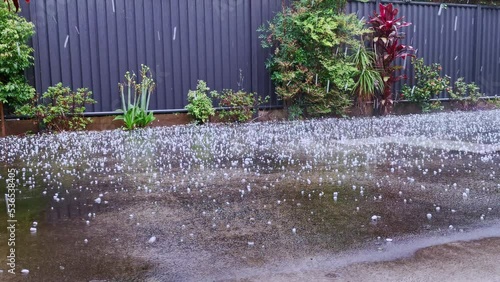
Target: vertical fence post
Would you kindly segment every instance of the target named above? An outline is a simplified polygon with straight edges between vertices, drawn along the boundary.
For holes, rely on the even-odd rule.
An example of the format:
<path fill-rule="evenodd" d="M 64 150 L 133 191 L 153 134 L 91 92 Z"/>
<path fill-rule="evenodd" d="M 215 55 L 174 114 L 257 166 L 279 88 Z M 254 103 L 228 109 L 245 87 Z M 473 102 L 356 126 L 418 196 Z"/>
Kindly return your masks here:
<path fill-rule="evenodd" d="M 254 34 L 257 34 L 257 32 L 253 30 L 252 19 L 252 1 L 250 0 L 248 3 L 249 31 L 248 42 L 250 57 L 250 86 L 249 93 L 253 93 L 254 91 L 254 80 L 253 75 L 254 77 L 253 69 L 255 57 L 253 51 L 254 48 L 253 43 L 253 38 Z"/>
<path fill-rule="evenodd" d="M 474 45 L 474 61 L 475 59 L 474 66 L 474 77 L 473 75 L 474 82 L 478 84 L 478 86 L 482 86 L 480 85 L 481 61 L 481 57 L 480 55 L 482 50 L 478 49 L 481 48 L 482 44 L 480 44 L 479 40 L 481 40 L 481 26 L 480 22 L 481 18 L 482 10 L 481 8 L 482 6 L 478 4 L 477 6 L 475 19 L 474 24 L 475 24 Z"/>

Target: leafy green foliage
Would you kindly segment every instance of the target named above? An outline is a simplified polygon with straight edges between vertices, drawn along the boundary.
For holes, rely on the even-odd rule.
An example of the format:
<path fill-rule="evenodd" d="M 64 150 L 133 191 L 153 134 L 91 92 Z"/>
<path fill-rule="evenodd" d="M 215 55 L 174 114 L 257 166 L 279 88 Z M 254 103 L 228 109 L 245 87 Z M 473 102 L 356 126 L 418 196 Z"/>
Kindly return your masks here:
<path fill-rule="evenodd" d="M 356 80 L 360 73 L 350 54 L 362 48 L 362 41 L 358 39 L 369 30 L 364 27 L 364 22 L 360 21 L 354 14 L 347 15 L 339 13 L 345 5 L 345 1 L 326 0 L 322 1 L 312 1 L 298 0 L 293 2 L 292 7 L 288 8 L 283 7 L 283 11 L 277 14 L 271 22 L 259 28 L 263 48 L 272 48 L 273 52 L 266 64 L 271 73 L 271 77 L 276 87 L 276 93 L 284 102 L 286 107 L 293 105 L 296 100 L 301 100 L 306 114 L 315 116 L 331 114 L 344 115 L 352 104 L 352 94 L 356 87 Z"/>
<path fill-rule="evenodd" d="M 347 2 L 346 0 L 313 0 L 315 1 L 309 0 L 298 0 L 294 2 L 294 5 L 297 10 L 303 9 L 312 10 L 310 9 L 322 10 L 322 9 L 326 10 L 330 10 L 335 13 L 341 13 L 345 6 Z"/>
<path fill-rule="evenodd" d="M 219 107 L 228 108 L 219 112 L 219 116 L 223 121 L 230 122 L 245 122 L 249 121 L 256 112 L 259 105 L 268 101 L 269 97 L 261 98 L 263 97 L 258 97 L 256 93 L 248 93 L 242 90 L 235 92 L 232 90 L 224 90 L 220 93 L 213 91 L 212 94 L 213 98 L 219 99 Z"/>
<path fill-rule="evenodd" d="M 154 89 L 155 85 L 149 66 L 141 65 L 141 83 L 137 84 L 135 74 L 126 71 L 125 78 L 126 82 L 119 84 L 122 103 L 122 109 L 116 110 L 122 113 L 122 114 L 116 117 L 115 120 L 123 120 L 125 128 L 128 130 L 132 130 L 136 128 L 142 128 L 147 126 L 155 120 L 153 112 L 149 110 L 150 97 Z"/>
<path fill-rule="evenodd" d="M 92 92 L 85 88 L 81 88 L 74 92 L 68 87 L 64 87 L 61 82 L 56 85 L 48 88 L 46 92 L 42 96 L 39 104 L 39 97 L 35 97 L 32 102 L 24 105 L 17 112 L 20 114 L 34 117 L 37 121 L 42 123 L 49 131 L 80 130 L 85 129 L 88 124 L 91 123 L 91 119 L 83 117 L 86 108 L 85 104 L 92 104 L 97 102 L 91 98 Z"/>
<path fill-rule="evenodd" d="M 188 104 L 185 108 L 188 110 L 188 114 L 193 117 L 196 123 L 202 124 L 207 122 L 211 116 L 215 115 L 215 110 L 212 104 L 212 99 L 207 95 L 210 89 L 203 80 L 199 80 L 197 86 L 197 90 L 190 90 L 188 93 Z M 212 92 L 213 95 L 217 92 Z"/>
<path fill-rule="evenodd" d="M 17 107 L 29 102 L 33 97 L 35 93 L 34 88 L 27 84 L 23 71 L 33 65 L 32 48 L 27 45 L 27 41 L 34 33 L 34 25 L 18 15 L 9 11 L 6 4 L 0 1 L 0 103 L 7 104 Z"/>
<path fill-rule="evenodd" d="M 480 91 L 479 87 L 474 83 L 467 84 L 462 76 L 456 80 L 453 87 L 448 87 L 447 91 L 449 94 L 451 99 L 455 101 L 460 107 L 460 108 L 464 110 L 468 110 L 475 109 L 478 105 L 480 97 L 485 96 Z"/>
<path fill-rule="evenodd" d="M 300 101 L 295 101 L 295 103 L 288 107 L 288 119 L 291 120 L 299 120 L 303 118 L 303 108 L 300 103 Z"/>
<path fill-rule="evenodd" d="M 373 100 L 375 92 L 381 88 L 384 84 L 384 83 L 380 74 L 377 70 L 373 68 L 374 59 L 371 53 L 367 52 L 365 48 L 360 48 L 357 53 L 353 55 L 353 61 L 356 66 L 358 71 L 356 72 L 357 81 L 354 86 L 355 92 L 357 99 L 358 106 L 364 110 L 366 103 Z"/>
<path fill-rule="evenodd" d="M 498 97 L 493 97 L 486 100 L 486 104 L 490 106 L 495 109 L 500 109 L 500 97 L 496 96 Z"/>
<path fill-rule="evenodd" d="M 450 82 L 448 76 L 441 77 L 440 73 L 442 68 L 439 64 L 435 63 L 431 65 L 425 65 L 423 59 L 412 59 L 413 66 L 414 64 L 416 85 L 411 88 L 406 85 L 402 88 L 403 96 L 411 101 L 416 103 L 421 106 L 423 112 L 427 112 L 441 108 L 439 101 L 432 103 L 430 99 L 437 98 L 440 93 L 447 88 Z"/>

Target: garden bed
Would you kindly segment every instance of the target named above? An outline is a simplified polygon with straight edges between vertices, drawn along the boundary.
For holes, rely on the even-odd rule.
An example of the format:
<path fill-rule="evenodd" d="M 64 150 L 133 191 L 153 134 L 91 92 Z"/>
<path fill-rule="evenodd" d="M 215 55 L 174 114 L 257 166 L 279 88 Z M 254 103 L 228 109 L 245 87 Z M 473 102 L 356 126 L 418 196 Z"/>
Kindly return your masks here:
<path fill-rule="evenodd" d="M 28 133 L 37 133 L 39 129 L 35 121 L 33 120 L 6 119 L 6 131 L 7 135 L 22 135 Z M 156 127 L 162 126 L 185 125 L 191 123 L 192 119 L 185 113 L 174 113 L 172 114 L 155 114 L 156 120 L 152 122 L 151 126 Z M 87 126 L 86 130 L 91 131 L 111 130 L 121 128 L 123 122 L 114 120 L 115 116 L 92 116 L 92 122 Z M 287 115 L 284 109 L 277 109 L 273 110 L 260 110 L 258 116 L 254 121 L 270 121 L 287 120 Z M 416 114 L 421 112 L 420 108 L 414 103 L 407 102 L 397 103 L 394 109 L 394 114 L 399 115 Z M 361 112 L 359 108 L 353 107 L 350 111 L 350 117 L 371 116 L 375 114 L 373 107 L 367 107 L 365 111 Z M 443 106 L 445 111 L 451 111 L 456 110 L 451 101 L 442 101 Z M 486 103 L 480 103 L 478 106 L 479 109 L 494 109 L 494 107 Z M 211 118 L 211 122 L 219 123 L 220 120 L 217 115 Z"/>

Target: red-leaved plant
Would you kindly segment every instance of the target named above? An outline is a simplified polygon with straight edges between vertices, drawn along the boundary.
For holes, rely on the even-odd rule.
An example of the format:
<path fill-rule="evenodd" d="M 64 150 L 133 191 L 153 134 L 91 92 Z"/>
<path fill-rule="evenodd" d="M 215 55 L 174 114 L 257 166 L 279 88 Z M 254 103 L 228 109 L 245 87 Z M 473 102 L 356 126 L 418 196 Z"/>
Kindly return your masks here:
<path fill-rule="evenodd" d="M 393 84 L 401 79 L 406 79 L 406 75 L 395 76 L 395 72 L 403 67 L 393 65 L 394 61 L 398 58 L 404 59 L 408 56 L 413 57 L 413 47 L 399 43 L 400 39 L 404 39 L 404 33 L 398 31 L 402 28 L 412 24 L 403 21 L 403 17 L 397 19 L 398 9 L 394 9 L 390 2 L 388 5 L 379 4 L 380 14 L 374 12 L 374 16 L 370 18 L 371 29 L 373 30 L 373 46 L 375 54 L 375 66 L 379 71 L 384 82 L 383 91 L 379 98 L 379 102 L 384 114 L 389 114 L 392 110 L 393 103 L 392 96 L 392 88 Z"/>
<path fill-rule="evenodd" d="M 19 11 L 20 3 L 19 5 L 19 0 L 9 0 L 3 0 L 8 4 L 8 8 L 10 11 L 10 2 L 12 1 L 12 2 L 14 5 L 16 9 L 16 13 L 17 12 Z M 29 0 L 24 0 L 28 3 L 31 1 Z"/>

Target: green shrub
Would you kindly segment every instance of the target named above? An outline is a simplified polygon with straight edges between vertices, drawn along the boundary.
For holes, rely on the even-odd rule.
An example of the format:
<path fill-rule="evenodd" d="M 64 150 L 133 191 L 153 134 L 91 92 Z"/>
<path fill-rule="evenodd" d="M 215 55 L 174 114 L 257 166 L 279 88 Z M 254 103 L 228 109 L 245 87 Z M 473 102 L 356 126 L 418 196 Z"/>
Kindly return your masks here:
<path fill-rule="evenodd" d="M 359 20 L 354 14 L 346 15 L 341 13 L 346 1 L 323 0 L 313 1 L 295 0 L 290 8 L 285 8 L 273 18 L 271 22 L 259 28 L 263 47 L 274 49 L 266 65 L 270 72 L 278 97 L 282 99 L 286 107 L 293 105 L 298 100 L 302 100 L 304 113 L 312 116 L 333 114 L 344 115 L 352 104 L 352 92 L 361 85 L 356 85 L 360 73 L 351 55 L 361 48 L 363 43 L 359 38 L 370 31 L 365 28 L 364 22 Z"/>
<path fill-rule="evenodd" d="M 135 74 L 131 74 L 130 72 L 126 72 L 125 77 L 126 82 L 119 84 L 122 103 L 122 109 L 116 110 L 122 113 L 122 114 L 116 117 L 115 120 L 123 120 L 124 122 L 125 129 L 130 130 L 137 128 L 142 128 L 147 126 L 155 120 L 153 112 L 149 110 L 150 97 L 154 89 L 155 85 L 149 66 L 141 65 L 141 83 L 137 84 Z"/>
<path fill-rule="evenodd" d="M 364 48 L 362 46 L 353 56 L 353 61 L 357 68 L 356 78 L 356 83 L 354 87 L 354 92 L 356 99 L 357 104 L 360 109 L 365 113 L 366 107 L 367 102 L 373 101 L 375 91 L 384 88 L 384 83 L 382 78 L 379 72 L 373 68 L 374 56 Z"/>
<path fill-rule="evenodd" d="M 412 88 L 407 85 L 403 86 L 402 92 L 403 92 L 402 96 L 407 99 L 418 104 L 421 108 L 423 112 L 429 112 L 433 110 L 437 110 L 442 109 L 439 101 L 430 102 L 432 98 L 437 98 L 439 94 L 447 88 L 449 84 L 449 77 L 447 76 L 441 77 L 440 73 L 442 68 L 439 64 L 425 65 L 423 59 L 412 59 L 412 64 L 414 65 L 415 73 L 415 84 Z"/>
<path fill-rule="evenodd" d="M 35 89 L 28 84 L 24 75 L 24 70 L 33 65 L 32 48 L 27 45 L 27 40 L 34 34 L 34 26 L 15 13 L 10 11 L 9 7 L 4 1 L 0 1 L 0 110 L 1 136 L 5 135 L 4 110 L 4 104 L 10 106 L 15 109 L 30 101 L 35 96 Z"/>
<path fill-rule="evenodd" d="M 500 97 L 496 96 L 498 97 L 494 97 L 487 99 L 486 100 L 486 104 L 495 109 L 500 109 Z"/>
<path fill-rule="evenodd" d="M 467 110 L 473 109 L 478 106 L 479 100 L 483 95 L 480 91 L 479 87 L 474 83 L 467 84 L 462 76 L 456 80 L 453 87 L 448 87 L 447 90 L 450 96 L 450 99 L 454 101 L 458 104 L 460 109 Z"/>
<path fill-rule="evenodd" d="M 0 102 L 4 104 L 9 104 L 15 107 L 20 106 L 28 102 L 33 98 L 35 91 L 27 82 L 24 73 L 26 69 L 33 65 L 32 48 L 27 45 L 27 41 L 34 33 L 34 28 L 33 24 L 28 22 L 22 17 L 10 11 L 4 2 L 0 0 Z"/>
<path fill-rule="evenodd" d="M 288 107 L 288 120 L 300 120 L 302 119 L 304 114 L 303 109 L 303 107 L 300 100 L 296 101 L 294 103 Z"/>
<path fill-rule="evenodd" d="M 197 86 L 197 90 L 190 90 L 188 93 L 188 104 L 185 108 L 188 110 L 188 114 L 194 119 L 196 123 L 202 124 L 207 122 L 211 116 L 215 115 L 215 110 L 212 103 L 212 99 L 207 95 L 210 89 L 203 80 L 199 80 Z M 214 94 L 217 92 L 213 92 Z"/>
<path fill-rule="evenodd" d="M 212 92 L 212 97 L 218 99 L 219 99 L 219 107 L 228 108 L 219 112 L 219 116 L 223 121 L 232 122 L 245 122 L 250 120 L 256 112 L 259 105 L 268 101 L 269 97 L 264 98 L 258 97 L 256 93 L 248 93 L 242 90 L 235 92 L 231 90 L 224 90 L 220 93 Z"/>
<path fill-rule="evenodd" d="M 79 89 L 74 93 L 69 87 L 63 87 L 62 82 L 56 85 L 48 88 L 39 101 L 39 97 L 35 97 L 31 103 L 26 104 L 18 110 L 19 114 L 25 115 L 33 117 L 50 131 L 79 130 L 85 129 L 88 124 L 91 123 L 91 119 L 83 117 L 86 108 L 85 104 L 92 104 L 97 102 L 91 98 L 92 92 L 85 88 Z"/>

